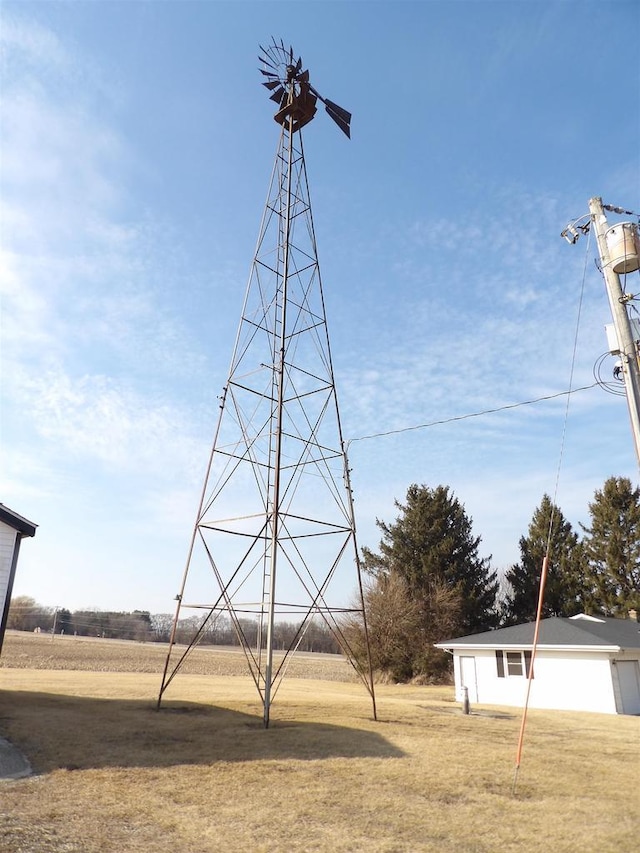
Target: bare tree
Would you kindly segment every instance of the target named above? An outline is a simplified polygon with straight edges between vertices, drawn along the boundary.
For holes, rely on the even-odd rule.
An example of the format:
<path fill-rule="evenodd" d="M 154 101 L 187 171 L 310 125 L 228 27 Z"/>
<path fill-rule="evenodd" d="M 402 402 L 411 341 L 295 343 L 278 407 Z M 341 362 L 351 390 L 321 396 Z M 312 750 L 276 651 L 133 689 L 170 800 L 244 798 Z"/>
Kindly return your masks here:
<path fill-rule="evenodd" d="M 442 681 L 449 677 L 450 662 L 447 654 L 434 647 L 434 643 L 453 634 L 460 618 L 461 598 L 459 589 L 450 587 L 439 579 L 432 579 L 428 588 L 419 594 L 411 590 L 406 580 L 396 573 L 371 579 L 366 585 L 364 594 L 372 665 L 379 677 L 402 682 L 417 678 L 428 681 Z M 360 666 L 366 667 L 366 645 L 362 620 L 355 615 L 347 619 L 344 629 L 350 652 Z"/>

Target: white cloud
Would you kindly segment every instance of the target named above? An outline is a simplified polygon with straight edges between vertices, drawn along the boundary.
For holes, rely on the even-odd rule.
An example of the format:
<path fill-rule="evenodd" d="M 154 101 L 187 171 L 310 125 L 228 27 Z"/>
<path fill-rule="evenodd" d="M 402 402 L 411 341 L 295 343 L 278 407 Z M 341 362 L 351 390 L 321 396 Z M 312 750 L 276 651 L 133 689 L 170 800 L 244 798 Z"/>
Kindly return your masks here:
<path fill-rule="evenodd" d="M 25 70 L 46 68 L 59 70 L 68 67 L 68 54 L 55 34 L 49 29 L 43 27 L 33 20 L 27 20 L 4 11 L 3 16 L 3 23 L 0 35 L 0 42 L 4 61 L 22 62 L 21 74 L 25 75 Z"/>
<path fill-rule="evenodd" d="M 175 448 L 192 440 L 175 437 L 191 430 L 181 413 L 162 401 L 157 379 L 162 370 L 169 379 L 202 366 L 203 360 L 179 321 L 172 317 L 159 285 L 173 275 L 167 247 L 171 242 L 150 216 L 136 222 L 125 219 L 126 179 L 132 160 L 127 143 L 91 106 L 92 88 L 84 85 L 86 73 L 94 80 L 97 72 L 84 59 L 71 57 L 54 34 L 37 25 L 11 18 L 2 29 L 6 58 L 27 63 L 22 73 L 9 75 L 5 89 L 3 136 L 3 283 L 2 320 L 5 411 L 5 430 L 16 429 L 15 443 L 20 444 L 20 419 L 47 441 L 38 451 L 47 454 L 51 448 L 132 469 L 159 453 L 167 441 Z M 156 375 L 155 390 L 150 393 L 137 376 Z"/>
<path fill-rule="evenodd" d="M 208 411 L 185 408 L 182 393 L 172 399 L 172 382 L 202 368 L 204 359 L 163 296 L 171 287 L 175 250 L 167 232 L 149 214 L 135 220 L 127 208 L 129 171 L 134 160 L 126 139 L 111 126 L 103 109 L 95 110 L 90 98 L 105 95 L 95 84 L 100 75 L 84 58 L 72 56 L 53 33 L 25 20 L 11 19 L 2 28 L 4 60 L 13 64 L 4 86 L 2 235 L 3 440 L 9 456 L 3 471 L 3 498 L 53 524 L 46 502 L 53 498 L 70 513 L 81 515 L 99 500 L 115 523 L 125 510 L 165 530 L 180 512 L 185 490 L 199 488 L 209 435 L 198 435 Z M 48 554 L 56 550 L 49 540 Z"/>

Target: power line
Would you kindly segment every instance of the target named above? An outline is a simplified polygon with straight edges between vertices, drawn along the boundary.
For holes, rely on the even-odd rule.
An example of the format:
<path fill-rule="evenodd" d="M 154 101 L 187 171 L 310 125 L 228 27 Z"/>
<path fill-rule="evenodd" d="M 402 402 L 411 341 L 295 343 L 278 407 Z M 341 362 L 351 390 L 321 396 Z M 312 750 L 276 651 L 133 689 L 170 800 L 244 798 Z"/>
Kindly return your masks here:
<path fill-rule="evenodd" d="M 361 441 L 429 428 L 431 427 L 483 416 L 538 403 L 592 389 L 600 384 L 595 382 L 585 386 L 510 404 L 498 407 L 451 417 L 426 423 L 360 436 L 348 440 L 347 445 L 357 441 Z"/>

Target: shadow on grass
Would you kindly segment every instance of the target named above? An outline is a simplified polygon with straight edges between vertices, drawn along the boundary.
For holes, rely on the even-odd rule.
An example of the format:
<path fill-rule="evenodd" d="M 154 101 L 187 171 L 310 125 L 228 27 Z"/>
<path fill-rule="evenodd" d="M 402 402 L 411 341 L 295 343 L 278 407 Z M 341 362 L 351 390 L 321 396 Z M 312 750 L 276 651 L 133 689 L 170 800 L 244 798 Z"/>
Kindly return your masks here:
<path fill-rule="evenodd" d="M 268 729 L 264 729 L 262 717 L 226 708 L 195 703 L 165 701 L 159 712 L 146 700 L 103 699 L 21 691 L 0 692 L 0 733 L 22 750 L 37 773 L 47 773 L 56 769 L 79 770 L 115 767 L 165 767 L 177 765 L 208 765 L 218 762 L 317 760 L 333 758 L 398 758 L 405 754 L 377 733 L 361 729 L 311 722 L 273 721 Z"/>

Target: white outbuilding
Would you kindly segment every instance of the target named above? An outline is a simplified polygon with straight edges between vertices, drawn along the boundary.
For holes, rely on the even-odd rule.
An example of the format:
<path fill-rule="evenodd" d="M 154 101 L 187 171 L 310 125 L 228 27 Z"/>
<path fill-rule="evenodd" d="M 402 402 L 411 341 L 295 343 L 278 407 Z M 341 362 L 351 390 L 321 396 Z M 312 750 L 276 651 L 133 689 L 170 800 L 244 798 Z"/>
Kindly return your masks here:
<path fill-rule="evenodd" d="M 31 537 L 35 535 L 37 525 L 0 503 L 0 650 L 1 650 L 5 632 L 9 608 L 21 541 L 25 537 Z"/>
<path fill-rule="evenodd" d="M 640 715 L 640 628 L 635 611 L 631 611 L 629 619 L 597 617 L 582 614 L 568 618 L 553 617 L 541 621 L 529 702 L 531 708 L 585 711 Z M 436 646 L 453 654 L 456 699 L 462 703 L 467 692 L 470 704 L 523 706 L 531 663 L 535 622 L 524 624 L 439 642 Z"/>

